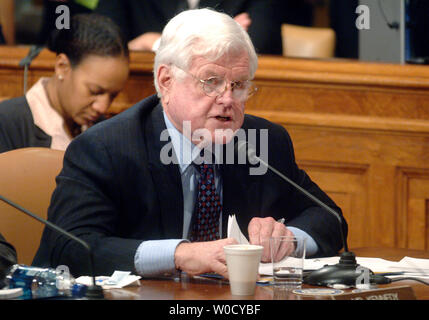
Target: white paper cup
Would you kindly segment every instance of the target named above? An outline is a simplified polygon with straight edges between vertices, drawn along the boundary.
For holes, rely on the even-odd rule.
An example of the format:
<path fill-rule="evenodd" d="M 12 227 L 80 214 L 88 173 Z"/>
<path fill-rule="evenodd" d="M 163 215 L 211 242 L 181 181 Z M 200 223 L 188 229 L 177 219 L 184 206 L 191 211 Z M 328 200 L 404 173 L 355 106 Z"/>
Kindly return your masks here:
<path fill-rule="evenodd" d="M 259 264 L 261 259 L 263 248 L 262 246 L 254 245 L 239 244 L 235 245 L 228 245 L 224 247 L 231 291 L 232 295 L 253 295 L 255 291 L 256 283 L 258 276 Z"/>

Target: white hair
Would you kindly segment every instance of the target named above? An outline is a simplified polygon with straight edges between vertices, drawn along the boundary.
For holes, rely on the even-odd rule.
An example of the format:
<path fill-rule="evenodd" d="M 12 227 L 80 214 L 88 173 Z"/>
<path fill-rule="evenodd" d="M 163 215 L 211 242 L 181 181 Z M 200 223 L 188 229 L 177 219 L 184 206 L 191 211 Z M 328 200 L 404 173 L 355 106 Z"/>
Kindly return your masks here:
<path fill-rule="evenodd" d="M 233 18 L 226 14 L 209 9 L 196 9 L 184 11 L 172 18 L 163 30 L 159 47 L 156 52 L 154 64 L 154 82 L 159 98 L 161 94 L 157 80 L 157 71 L 162 64 L 176 66 L 186 71 L 191 67 L 192 59 L 198 56 L 202 56 L 207 59 L 214 61 L 227 54 L 242 54 L 243 51 L 247 53 L 249 60 L 249 65 L 250 78 L 253 78 L 257 68 L 257 54 L 248 34 Z M 174 67 L 173 72 L 179 70 Z"/>

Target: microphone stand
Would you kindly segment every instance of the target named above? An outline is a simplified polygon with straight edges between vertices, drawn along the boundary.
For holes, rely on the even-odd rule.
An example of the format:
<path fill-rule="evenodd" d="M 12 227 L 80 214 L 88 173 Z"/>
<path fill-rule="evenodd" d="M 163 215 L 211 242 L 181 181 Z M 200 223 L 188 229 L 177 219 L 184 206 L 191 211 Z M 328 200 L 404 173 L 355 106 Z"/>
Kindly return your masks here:
<path fill-rule="evenodd" d="M 341 284 L 351 286 L 355 285 L 358 278 L 362 276 L 362 273 L 370 275 L 369 282 L 378 283 L 386 283 L 387 278 L 379 276 L 375 276 L 373 272 L 369 269 L 361 266 L 357 263 L 355 254 L 349 251 L 346 239 L 343 230 L 341 217 L 337 212 L 324 203 L 290 179 L 264 161 L 256 155 L 256 150 L 249 145 L 247 153 L 249 159 L 255 159 L 264 165 L 269 169 L 298 190 L 321 207 L 333 215 L 338 219 L 340 226 L 340 232 L 343 244 L 344 250 L 340 257 L 339 263 L 332 265 L 326 265 L 320 269 L 311 272 L 305 276 L 303 280 L 306 284 L 322 286 L 331 286 L 335 284 Z M 240 140 L 237 144 L 237 151 L 239 152 L 249 144 Z"/>
<path fill-rule="evenodd" d="M 81 244 L 88 252 L 92 278 L 92 285 L 88 286 L 85 296 L 90 299 L 104 299 L 104 295 L 102 286 L 96 285 L 93 254 L 90 246 L 86 242 L 61 228 L 47 220 L 44 219 L 32 213 L 26 209 L 0 195 L 0 199 L 18 210 L 37 220 L 48 227 L 61 234 Z"/>
<path fill-rule="evenodd" d="M 30 47 L 30 49 L 28 55 L 19 62 L 19 66 L 24 68 L 24 74 L 23 87 L 24 95 L 27 91 L 27 86 L 28 70 L 31 63 L 40 53 L 43 49 L 44 47 L 42 46 L 34 45 Z"/>

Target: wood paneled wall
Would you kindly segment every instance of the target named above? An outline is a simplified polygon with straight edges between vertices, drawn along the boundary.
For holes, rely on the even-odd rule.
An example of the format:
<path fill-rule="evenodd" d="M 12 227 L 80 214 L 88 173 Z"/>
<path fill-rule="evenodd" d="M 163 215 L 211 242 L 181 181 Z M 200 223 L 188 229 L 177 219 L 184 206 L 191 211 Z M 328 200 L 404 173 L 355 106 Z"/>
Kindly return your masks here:
<path fill-rule="evenodd" d="M 339 60 L 326 61 L 308 60 L 269 56 L 261 56 L 255 81 L 260 91 L 247 103 L 247 113 L 258 115 L 285 126 L 291 134 L 294 144 L 298 163 L 342 208 L 349 224 L 349 247 L 377 246 L 419 249 L 428 249 L 429 233 L 429 66 L 395 65 Z M 131 76 L 124 91 L 116 99 L 110 110 L 112 115 L 122 111 L 141 99 L 155 92 L 152 75 L 153 54 L 141 52 L 131 54 Z M 18 68 L 18 61 L 27 54 L 28 48 L 2 47 L 0 51 L 0 98 L 22 95 L 22 69 Z M 40 77 L 52 74 L 55 56 L 45 50 L 31 65 L 29 75 L 30 86 Z"/>

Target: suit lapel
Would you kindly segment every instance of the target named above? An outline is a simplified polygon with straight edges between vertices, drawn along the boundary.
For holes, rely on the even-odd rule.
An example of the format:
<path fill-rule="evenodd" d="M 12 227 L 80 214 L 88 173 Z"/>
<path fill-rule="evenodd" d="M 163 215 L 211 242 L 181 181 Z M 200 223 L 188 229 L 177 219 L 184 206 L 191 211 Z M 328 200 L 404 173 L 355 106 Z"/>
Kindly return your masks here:
<path fill-rule="evenodd" d="M 248 238 L 248 225 L 252 217 L 261 215 L 261 202 L 262 186 L 260 182 L 260 177 L 250 176 L 249 171 L 250 167 L 249 164 L 226 164 L 226 160 L 224 156 L 223 164 L 221 166 L 220 165 L 223 183 L 223 208 L 222 229 L 223 237 L 226 237 L 227 233 L 227 225 L 229 215 L 235 214 L 239 226 L 243 234 Z M 227 153 L 224 150 L 224 155 Z"/>
<path fill-rule="evenodd" d="M 222 229 L 223 237 L 227 237 L 227 228 L 229 215 L 235 214 L 238 223 L 243 234 L 247 237 L 247 228 L 249 221 L 250 223 L 249 217 L 254 212 L 259 210 L 254 205 L 259 202 L 257 200 L 258 195 L 254 188 L 259 186 L 248 179 L 248 167 L 244 165 L 239 165 L 225 164 L 221 166 L 221 170 L 223 185 L 223 202 Z"/>
<path fill-rule="evenodd" d="M 161 211 L 161 223 L 165 238 L 181 238 L 183 226 L 183 196 L 180 172 L 177 164 L 163 164 L 160 160 L 161 148 L 170 141 L 160 141 L 161 132 L 166 129 L 162 111 L 162 107 L 159 103 L 147 119 L 147 123 L 145 127 L 145 133 L 148 158 L 148 164 L 158 196 L 158 200 Z"/>

